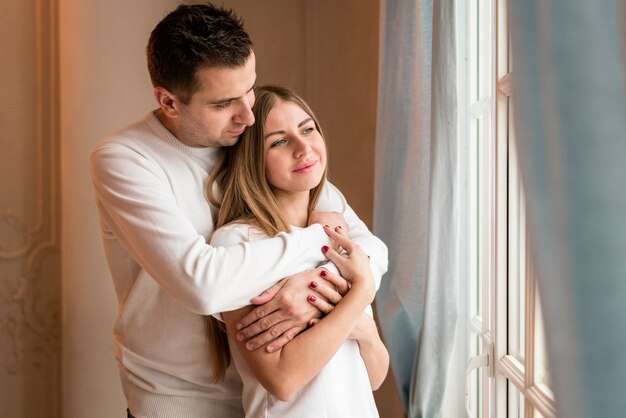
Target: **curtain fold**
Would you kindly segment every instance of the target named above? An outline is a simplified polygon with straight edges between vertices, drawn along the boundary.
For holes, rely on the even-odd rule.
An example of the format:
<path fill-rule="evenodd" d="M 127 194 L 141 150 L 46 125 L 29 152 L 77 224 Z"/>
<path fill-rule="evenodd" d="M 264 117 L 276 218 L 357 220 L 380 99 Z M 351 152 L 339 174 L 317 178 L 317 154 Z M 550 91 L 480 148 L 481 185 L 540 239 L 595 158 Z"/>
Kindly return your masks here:
<path fill-rule="evenodd" d="M 381 40 L 376 143 L 376 171 L 374 229 L 389 247 L 390 267 L 376 299 L 378 315 L 400 396 L 408 416 L 435 418 L 440 416 L 458 316 L 457 242 L 458 234 L 458 203 L 457 162 L 458 158 L 455 23 L 454 0 L 381 0 Z"/>
<path fill-rule="evenodd" d="M 626 413 L 626 276 L 626 73 L 625 61 L 626 8 L 621 0 L 555 0 L 549 1 L 517 0 L 510 2 L 509 14 L 512 30 L 513 71 L 516 138 L 527 204 L 529 233 L 544 315 L 548 357 L 559 417 L 620 417 Z"/>

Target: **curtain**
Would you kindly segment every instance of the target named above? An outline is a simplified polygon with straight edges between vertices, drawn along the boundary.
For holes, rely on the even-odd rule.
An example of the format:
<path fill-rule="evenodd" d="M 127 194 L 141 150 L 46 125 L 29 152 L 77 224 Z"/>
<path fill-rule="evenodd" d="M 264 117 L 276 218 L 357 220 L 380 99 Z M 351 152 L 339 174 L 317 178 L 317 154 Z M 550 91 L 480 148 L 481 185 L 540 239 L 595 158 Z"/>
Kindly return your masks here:
<path fill-rule="evenodd" d="M 381 0 L 381 32 L 376 143 L 376 165 L 374 229 L 389 247 L 390 268 L 377 295 L 376 306 L 383 336 L 390 353 L 392 368 L 400 396 L 409 417 L 440 417 L 458 315 L 457 245 L 458 225 L 457 147 L 457 114 L 455 26 L 454 0 Z"/>
<path fill-rule="evenodd" d="M 625 72 L 626 9 L 622 0 L 517 0 L 510 2 L 509 16 L 512 27 L 512 40 L 516 138 L 527 201 L 529 232 L 544 313 L 548 358 L 559 417 L 620 417 L 626 413 L 626 258 L 626 87 Z"/>

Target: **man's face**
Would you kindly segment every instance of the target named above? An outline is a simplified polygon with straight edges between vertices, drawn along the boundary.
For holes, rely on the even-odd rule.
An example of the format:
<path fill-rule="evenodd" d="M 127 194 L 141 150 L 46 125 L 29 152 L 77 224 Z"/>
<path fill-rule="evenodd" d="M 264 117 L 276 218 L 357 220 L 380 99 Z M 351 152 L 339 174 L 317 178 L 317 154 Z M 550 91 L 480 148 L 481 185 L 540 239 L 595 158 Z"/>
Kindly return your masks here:
<path fill-rule="evenodd" d="M 254 53 L 251 54 L 244 66 L 235 68 L 206 68 L 197 71 L 196 76 L 200 84 L 199 90 L 195 92 L 187 105 L 178 101 L 178 117 L 173 121 L 175 134 L 180 141 L 186 145 L 194 147 L 213 147 L 234 145 L 245 128 L 255 123 L 251 109 L 255 99 L 253 88 L 256 78 Z"/>

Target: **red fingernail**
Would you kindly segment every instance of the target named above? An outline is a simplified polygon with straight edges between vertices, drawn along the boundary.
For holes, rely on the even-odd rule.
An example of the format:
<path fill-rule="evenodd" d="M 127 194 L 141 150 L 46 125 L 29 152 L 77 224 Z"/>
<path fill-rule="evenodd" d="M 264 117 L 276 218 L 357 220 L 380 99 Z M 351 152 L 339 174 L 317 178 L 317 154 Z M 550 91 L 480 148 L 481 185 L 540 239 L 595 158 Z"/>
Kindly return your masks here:
<path fill-rule="evenodd" d="M 321 270 L 320 275 L 321 277 L 325 277 L 327 276 L 327 272 L 325 270 Z"/>
<path fill-rule="evenodd" d="M 308 326 L 312 326 L 316 324 L 316 321 L 313 319 L 311 319 L 310 321 L 309 319 Z"/>
<path fill-rule="evenodd" d="M 312 288 L 316 288 L 318 285 L 315 281 L 311 281 L 310 283 L 310 287 Z"/>
<path fill-rule="evenodd" d="M 326 224 L 324 225 L 326 228 L 330 228 L 330 226 Z"/>
<path fill-rule="evenodd" d="M 340 230 L 343 228 L 340 226 L 338 226 L 335 228 Z"/>
<path fill-rule="evenodd" d="M 323 253 L 326 253 L 328 251 L 329 247 L 327 246 L 323 246 L 321 250 L 322 250 Z"/>
<path fill-rule="evenodd" d="M 316 297 L 314 295 L 310 295 L 309 298 L 308 298 L 310 302 L 314 302 L 316 301 Z"/>

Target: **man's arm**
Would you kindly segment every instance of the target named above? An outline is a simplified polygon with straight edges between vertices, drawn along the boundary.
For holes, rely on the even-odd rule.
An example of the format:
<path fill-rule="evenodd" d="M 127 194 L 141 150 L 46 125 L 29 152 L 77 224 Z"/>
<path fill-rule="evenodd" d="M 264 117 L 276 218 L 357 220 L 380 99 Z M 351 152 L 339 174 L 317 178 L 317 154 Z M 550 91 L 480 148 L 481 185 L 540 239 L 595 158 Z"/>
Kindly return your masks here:
<path fill-rule="evenodd" d="M 140 154 L 116 144 L 109 144 L 98 149 L 92 154 L 90 165 L 97 205 L 106 230 L 116 237 L 124 248 L 158 284 L 180 303 L 191 311 L 202 314 L 210 314 L 235 309 L 250 304 L 250 299 L 283 278 L 295 273 L 301 264 L 312 260 L 321 262 L 324 258 L 320 248 L 330 242 L 320 226 L 304 229 L 288 234 L 282 233 L 273 238 L 252 243 L 244 243 L 225 248 L 214 248 L 206 243 L 206 238 L 198 233 L 191 222 L 182 211 L 171 191 L 165 173 L 155 164 Z"/>

